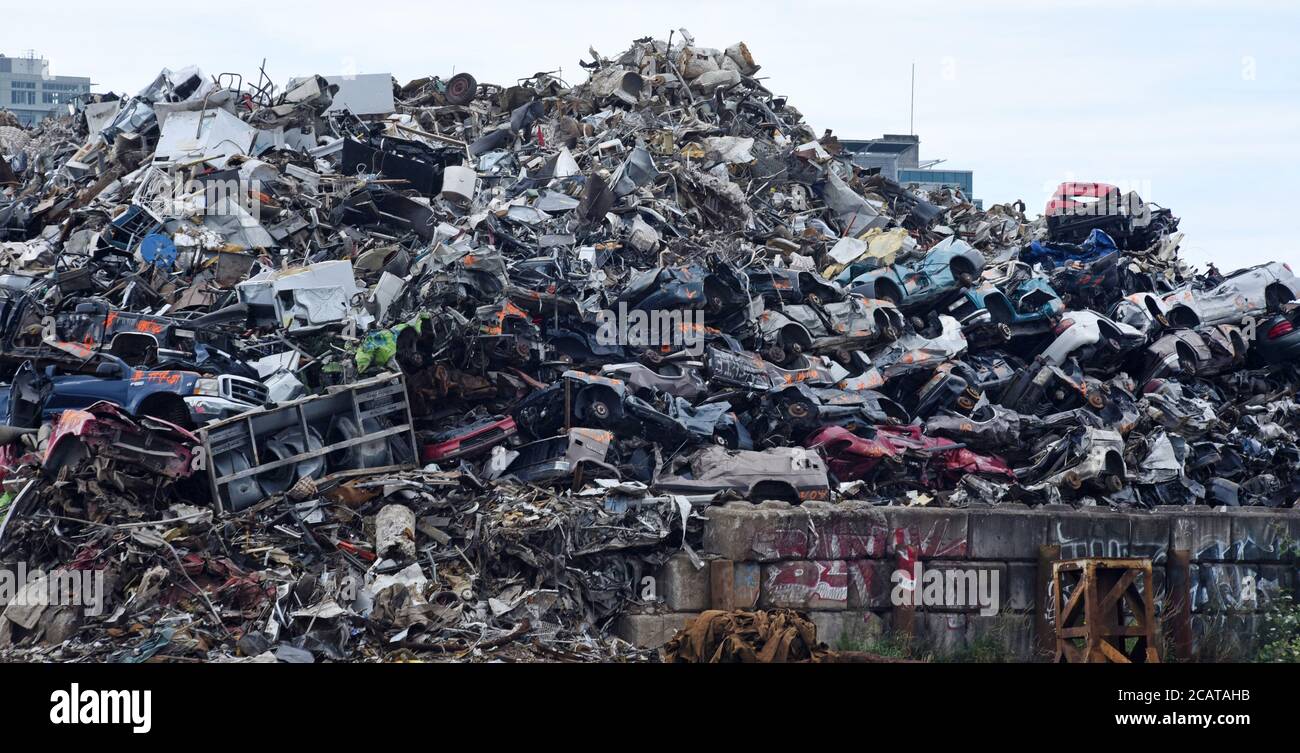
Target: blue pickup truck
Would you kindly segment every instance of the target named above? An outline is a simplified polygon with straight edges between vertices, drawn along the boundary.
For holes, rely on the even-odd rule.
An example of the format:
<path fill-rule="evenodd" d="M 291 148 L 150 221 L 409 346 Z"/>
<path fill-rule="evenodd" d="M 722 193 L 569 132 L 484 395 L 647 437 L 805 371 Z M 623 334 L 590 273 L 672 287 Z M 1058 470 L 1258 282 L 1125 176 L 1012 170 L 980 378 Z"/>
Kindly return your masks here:
<path fill-rule="evenodd" d="M 18 427 L 36 427 L 67 409 L 83 409 L 101 400 L 115 403 L 133 415 L 150 415 L 186 428 L 192 428 L 263 406 L 267 400 L 268 388 L 254 380 L 231 375 L 207 377 L 196 372 L 175 370 L 148 370 L 132 368 L 120 359 L 107 354 L 98 354 L 99 363 L 94 374 L 60 374 L 53 365 L 39 372 L 29 362 L 20 366 L 11 384 L 0 386 L 0 424 Z"/>

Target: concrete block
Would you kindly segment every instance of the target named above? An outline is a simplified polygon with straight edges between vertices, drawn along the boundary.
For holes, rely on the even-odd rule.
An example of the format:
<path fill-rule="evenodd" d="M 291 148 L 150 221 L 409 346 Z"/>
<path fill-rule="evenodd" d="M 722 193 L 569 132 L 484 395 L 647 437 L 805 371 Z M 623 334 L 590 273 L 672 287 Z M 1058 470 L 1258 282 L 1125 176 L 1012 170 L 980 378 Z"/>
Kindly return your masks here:
<path fill-rule="evenodd" d="M 1049 516 L 1028 509 L 1000 510 L 970 511 L 969 518 L 970 558 L 980 560 L 1012 560 L 1035 561 L 1038 556 L 1038 546 L 1047 543 Z"/>
<path fill-rule="evenodd" d="M 733 562 L 734 579 L 733 592 L 737 609 L 755 609 L 759 603 L 761 590 L 761 565 L 756 562 Z"/>
<path fill-rule="evenodd" d="M 670 611 L 678 612 L 701 611 L 710 607 L 709 567 L 707 563 L 704 567 L 697 570 L 684 552 L 678 552 L 662 565 L 654 575 L 657 595 Z"/>
<path fill-rule="evenodd" d="M 792 506 L 778 507 L 766 503 L 756 506 L 746 502 L 733 501 L 721 506 L 710 507 L 703 533 L 703 548 L 705 552 L 736 561 L 776 561 L 784 559 L 806 559 L 808 550 L 808 514 Z"/>
<path fill-rule="evenodd" d="M 884 632 L 886 620 L 874 612 L 862 610 L 847 610 L 845 611 L 821 611 L 809 613 L 810 620 L 817 626 L 817 639 L 834 650 L 858 651 L 869 650 Z"/>
<path fill-rule="evenodd" d="M 624 614 L 617 622 L 615 632 L 619 637 L 638 647 L 649 648 L 657 648 L 663 645 L 672 635 L 665 635 L 663 614 Z"/>
<path fill-rule="evenodd" d="M 1295 564 L 1289 564 L 1259 565 L 1259 580 L 1258 584 L 1259 608 L 1261 612 L 1267 610 L 1275 600 L 1284 592 L 1295 593 L 1297 583 L 1300 582 L 1300 571 Z"/>
<path fill-rule="evenodd" d="M 1229 561 L 1232 556 L 1232 523 L 1229 515 L 1206 509 L 1186 508 L 1174 508 L 1178 511 L 1169 513 L 1171 532 L 1171 544 L 1173 549 L 1186 550 L 1191 551 L 1192 562 L 1210 562 Z"/>
<path fill-rule="evenodd" d="M 1257 566 L 1222 563 L 1193 563 L 1191 570 L 1191 580 L 1193 613 L 1252 612 L 1259 608 L 1258 590 L 1259 571 Z"/>
<path fill-rule="evenodd" d="M 1051 656 L 1039 655 L 1035 644 L 1034 623 L 1031 615 L 1007 614 L 988 616 L 968 615 L 968 642 L 971 648 L 971 659 L 975 661 L 1004 662 L 1026 662 L 1050 660 Z"/>
<path fill-rule="evenodd" d="M 944 658 L 965 650 L 968 646 L 968 615 L 964 613 L 917 612 L 914 616 L 915 637 L 916 645 L 931 653 L 937 658 Z"/>
<path fill-rule="evenodd" d="M 890 594 L 893 584 L 890 578 L 896 566 L 893 562 L 886 560 L 848 560 L 846 564 L 849 574 L 849 582 L 848 605 L 850 609 L 886 609 L 891 607 Z"/>
<path fill-rule="evenodd" d="M 918 557 L 924 559 L 962 559 L 968 556 L 969 514 L 963 510 L 917 507 L 885 507 L 891 530 L 888 545 L 888 555 L 895 555 L 900 544 L 918 547 Z"/>
<path fill-rule="evenodd" d="M 1167 515 L 1152 513 L 1147 514 L 1133 514 L 1130 523 L 1130 557 L 1150 558 L 1155 566 L 1163 565 L 1167 558 L 1171 533 L 1171 521 Z"/>
<path fill-rule="evenodd" d="M 702 549 L 707 553 L 738 561 L 748 559 L 751 553 L 751 546 L 757 518 L 751 505 L 734 502 L 730 502 L 723 505 L 709 507 L 705 513 L 706 521 L 703 527 Z"/>
<path fill-rule="evenodd" d="M 692 623 L 701 614 L 696 612 L 663 613 L 664 625 L 664 629 L 667 634 L 665 642 L 675 636 L 678 631 L 683 629 Z"/>
<path fill-rule="evenodd" d="M 809 509 L 809 559 L 877 559 L 885 557 L 890 530 L 888 519 L 881 508 L 863 502 L 847 502 L 832 506 L 822 514 L 815 508 Z M 804 507 L 809 508 L 814 503 L 805 503 Z"/>
<path fill-rule="evenodd" d="M 734 561 L 720 558 L 712 560 L 708 563 L 709 575 L 709 608 L 727 611 L 732 611 L 737 608 L 734 597 Z"/>
<path fill-rule="evenodd" d="M 752 557 L 742 558 L 765 561 L 808 559 L 809 543 L 809 512 L 801 507 L 777 500 L 769 500 L 761 503 L 755 507 L 759 520 L 751 545 Z"/>
<path fill-rule="evenodd" d="M 1283 555 L 1282 561 L 1300 563 L 1300 510 L 1294 507 L 1276 511 L 1280 525 L 1285 525 L 1286 539 L 1290 543 Z"/>
<path fill-rule="evenodd" d="M 676 636 L 678 631 L 694 621 L 700 615 L 695 611 L 672 611 L 672 613 L 625 614 L 615 623 L 614 634 L 632 645 L 647 649 L 654 649 L 658 648 Z"/>
<path fill-rule="evenodd" d="M 918 586 L 921 602 L 915 605 L 920 609 L 938 612 L 979 612 L 985 603 L 990 608 L 1002 609 L 1006 597 L 1007 567 L 1004 563 L 935 560 L 922 563 L 921 582 Z"/>
<path fill-rule="evenodd" d="M 1291 536 L 1292 516 L 1245 508 L 1231 514 L 1231 559 L 1240 562 L 1277 562 L 1294 559 L 1294 548 L 1296 539 Z"/>
<path fill-rule="evenodd" d="M 844 609 L 848 608 L 849 576 L 847 562 L 840 560 L 822 560 L 767 563 L 763 565 L 762 586 L 759 603 L 761 607 L 771 607 L 815 610 L 820 609 Z"/>
<path fill-rule="evenodd" d="M 1129 556 L 1131 535 L 1129 515 L 1090 511 L 1055 514 L 1049 525 L 1048 544 L 1060 544 L 1060 558 L 1064 560 L 1082 558 L 1117 558 Z"/>
<path fill-rule="evenodd" d="M 1002 589 L 1003 607 L 1003 612 L 1033 612 L 1036 607 L 1037 563 L 1012 562 L 1007 564 L 1007 581 Z"/>
<path fill-rule="evenodd" d="M 713 569 L 723 562 L 729 563 L 732 576 L 732 597 L 735 609 L 752 609 L 757 608 L 761 586 L 761 564 L 756 562 L 735 562 L 728 560 L 711 559 L 705 561 L 705 567 L 697 571 L 683 554 L 678 554 L 664 564 L 656 574 L 656 587 L 658 599 L 668 610 L 678 612 L 693 612 L 722 607 L 714 604 Z"/>
<path fill-rule="evenodd" d="M 632 644 L 644 648 L 658 648 L 675 636 L 676 632 L 697 617 L 698 613 L 676 612 L 672 613 L 646 614 L 624 614 L 616 624 L 615 634 Z"/>

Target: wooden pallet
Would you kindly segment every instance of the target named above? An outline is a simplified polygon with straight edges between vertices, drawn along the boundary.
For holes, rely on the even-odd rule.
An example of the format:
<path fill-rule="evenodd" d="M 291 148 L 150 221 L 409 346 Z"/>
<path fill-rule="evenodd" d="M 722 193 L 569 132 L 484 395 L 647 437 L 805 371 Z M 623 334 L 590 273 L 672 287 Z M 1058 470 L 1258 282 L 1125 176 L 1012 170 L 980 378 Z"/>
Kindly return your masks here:
<path fill-rule="evenodd" d="M 1160 662 L 1155 615 L 1152 564 L 1149 559 L 1128 558 L 1120 559 L 1086 558 L 1053 562 L 1054 599 L 1056 634 L 1055 661 L 1071 663 L 1155 663 Z"/>

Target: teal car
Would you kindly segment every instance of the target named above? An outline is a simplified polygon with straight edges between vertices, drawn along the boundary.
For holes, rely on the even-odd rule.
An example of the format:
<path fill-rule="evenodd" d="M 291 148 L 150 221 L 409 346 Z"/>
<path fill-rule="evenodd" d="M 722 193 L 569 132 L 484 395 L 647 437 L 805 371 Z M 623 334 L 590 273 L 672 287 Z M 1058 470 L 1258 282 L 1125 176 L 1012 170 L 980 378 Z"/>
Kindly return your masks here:
<path fill-rule="evenodd" d="M 932 247 L 920 261 L 897 262 L 884 268 L 866 269 L 860 264 L 849 265 L 835 280 L 847 286 L 850 292 L 873 298 L 892 302 L 906 314 L 919 313 L 947 305 L 961 296 L 962 292 L 977 281 L 985 263 L 983 255 L 967 243 L 955 238 L 948 238 Z"/>

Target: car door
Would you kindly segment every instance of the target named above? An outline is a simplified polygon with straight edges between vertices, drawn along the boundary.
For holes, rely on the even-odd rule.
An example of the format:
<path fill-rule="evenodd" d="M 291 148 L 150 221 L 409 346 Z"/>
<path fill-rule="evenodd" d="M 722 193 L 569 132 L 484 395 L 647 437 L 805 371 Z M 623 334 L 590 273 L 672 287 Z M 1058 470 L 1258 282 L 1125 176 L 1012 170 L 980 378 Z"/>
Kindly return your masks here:
<path fill-rule="evenodd" d="M 82 409 L 102 400 L 126 406 L 129 383 L 125 377 L 116 377 L 81 375 L 58 375 L 51 378 L 51 390 L 45 404 L 45 415 L 51 416 L 68 409 Z"/>

